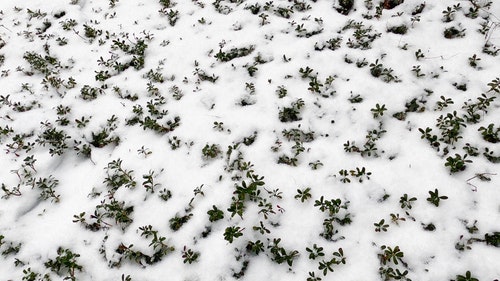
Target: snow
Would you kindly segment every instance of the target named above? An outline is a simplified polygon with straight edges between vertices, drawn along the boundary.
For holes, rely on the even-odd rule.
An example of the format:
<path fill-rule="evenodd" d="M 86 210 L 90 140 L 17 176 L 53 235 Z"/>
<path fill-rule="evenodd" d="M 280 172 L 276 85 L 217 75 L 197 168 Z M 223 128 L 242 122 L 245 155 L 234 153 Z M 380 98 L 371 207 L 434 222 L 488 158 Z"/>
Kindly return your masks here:
<path fill-rule="evenodd" d="M 500 232 L 500 199 L 498 161 L 485 158 L 486 148 L 499 158 L 500 142 L 487 141 L 478 130 L 491 124 L 500 131 L 499 88 L 494 88 L 500 72 L 500 56 L 483 52 L 483 45 L 499 46 L 500 3 L 496 1 L 435 1 L 407 0 L 392 9 L 383 9 L 379 18 L 374 17 L 380 1 L 354 1 L 354 8 L 345 16 L 336 11 L 340 1 L 319 0 L 287 1 L 277 0 L 107 1 L 87 0 L 19 1 L 5 0 L 0 3 L 0 54 L 6 58 L 0 66 L 0 147 L 0 184 L 13 193 L 18 184 L 20 194 L 0 193 L 0 280 L 127 280 L 244 280 L 313 280 L 311 273 L 324 280 L 398 280 L 393 276 L 379 274 L 382 266 L 409 272 L 402 280 L 459 280 L 468 271 L 479 280 L 500 280 L 500 242 L 486 244 L 486 237 Z M 433 148 L 418 129 L 432 128 L 431 135 L 442 137 L 436 120 L 456 111 L 458 117 L 465 118 L 467 105 L 477 102 L 481 94 L 493 99 L 476 123 L 463 121 L 456 142 Z M 80 214 L 92 225 L 94 212 L 104 212 L 113 199 L 131 208 L 131 223 L 119 223 L 112 217 L 104 217 L 100 229 L 92 230 L 76 220 Z M 340 199 L 347 209 L 340 208 L 332 237 L 322 235 L 329 210 L 322 212 L 318 206 L 322 196 L 325 201 Z M 23 57 L 29 52 L 56 58 L 62 66 L 48 77 Z M 374 34 L 380 34 L 365 48 L 351 48 L 348 42 L 355 42 L 355 27 L 343 30 L 350 20 L 360 22 Z M 145 261 L 158 250 L 140 228 L 150 225 L 165 244 L 176 248 L 151 265 Z M 238 196 L 236 188 L 263 180 L 258 196 L 245 194 L 243 215 L 231 214 L 230 206 Z M 53 128 L 68 135 L 61 156 L 50 152 L 51 144 L 40 145 L 44 132 Z M 466 143 L 478 148 L 478 156 L 468 155 L 465 170 L 453 172 L 444 164 L 457 154 L 464 157 Z M 80 255 L 72 262 L 83 267 L 69 271 L 70 262 L 51 269 L 48 262 L 57 260 L 59 247 Z M 143 66 L 131 65 L 121 72 L 113 67 L 141 56 L 134 48 L 141 39 L 146 45 Z M 404 251 L 403 262 L 382 264 L 382 246 Z M 385 130 L 375 141 L 376 152 L 345 151 L 350 144 L 362 151 L 369 132 Z M 280 122 L 280 112 L 300 100 L 304 102 L 295 121 Z M 276 238 L 287 254 L 298 251 L 291 265 L 277 259 L 272 249 Z M 38 182 L 45 178 L 58 180 L 53 190 L 58 197 L 43 198 Z M 141 124 L 148 116 L 164 127 L 178 115 L 180 124 L 160 132 Z M 215 56 L 221 51 L 228 53 L 233 49 L 254 48 L 251 52 L 224 62 Z M 329 261 L 341 247 L 346 262 L 332 265 L 333 272 L 321 269 L 321 262 Z M 114 174 L 131 176 L 136 185 L 119 184 L 114 190 L 109 180 Z M 314 140 L 286 138 L 283 130 L 313 132 Z M 303 3 L 311 7 L 306 11 L 295 8 L 288 18 L 278 16 L 278 9 Z M 466 30 L 463 38 L 446 39 L 442 32 L 452 26 Z M 338 37 L 342 38 L 338 49 L 315 50 L 316 45 Z M 85 85 L 103 90 L 95 98 L 84 99 L 81 94 Z M 223 234 L 231 227 L 240 227 L 242 235 L 230 243 Z M 394 75 L 374 77 L 370 70 L 377 62 Z M 144 255 L 136 261 L 118 250 L 122 244 Z M 224 218 L 210 223 L 207 212 L 215 206 L 224 213 Z M 171 218 L 192 215 L 177 231 L 171 227 Z M 307 249 L 323 246 L 325 256 L 310 260 Z M 436 188 L 443 197 L 437 207 L 426 200 Z M 459 4 L 452 21 L 443 22 L 443 11 Z M 249 242 L 262 241 L 264 250 L 257 255 L 248 249 Z M 203 154 L 204 148 L 215 144 L 220 150 L 214 159 Z M 109 144 L 91 144 L 99 132 L 107 132 Z M 390 33 L 387 29 L 402 25 L 409 27 L 405 35 Z M 416 198 L 411 209 L 401 207 L 400 197 Z M 200 255 L 190 264 L 183 255 L 188 248 Z M 301 202 L 296 191 L 310 188 L 310 197 Z M 65 82 L 55 86 L 42 81 L 57 76 Z M 280 163 L 300 149 L 293 165 Z M 145 187 L 148 174 L 153 173 L 153 193 Z M 379 117 L 373 115 L 377 104 L 388 109 Z M 28 148 L 15 149 L 16 139 L 22 137 Z M 96 74 L 105 70 L 112 76 L 99 82 Z M 481 7 L 476 18 L 465 16 L 475 6 Z M 85 25 L 98 31 L 96 38 L 86 35 Z M 91 150 L 88 157 L 76 150 L 87 144 Z M 173 25 L 166 14 L 178 11 L 178 19 Z M 442 96 L 454 102 L 438 110 Z M 384 231 L 375 231 L 382 218 L 389 227 Z M 162 75 L 163 83 L 147 76 L 149 72 Z M 320 84 L 320 93 L 312 91 L 314 76 Z M 121 171 L 113 170 L 111 162 L 121 160 Z M 353 175 L 363 169 L 372 175 L 360 178 Z M 230 13 L 217 12 L 217 5 L 230 7 Z M 418 15 L 411 14 L 423 2 L 426 8 Z M 250 5 L 261 4 L 258 14 L 251 13 Z M 76 25 L 66 30 L 62 26 L 72 18 Z M 473 54 L 480 58 L 474 68 L 469 61 Z M 58 113 L 60 104 L 71 109 L 65 114 Z M 407 116 L 400 121 L 392 115 L 404 112 Z M 279 86 L 287 90 L 285 97 L 278 96 Z M 348 213 L 351 223 L 338 223 Z M 26 162 L 32 155 L 36 161 L 31 168 Z M 481 24 L 487 24 L 489 30 L 480 34 Z M 121 48 L 116 40 L 123 40 L 129 49 Z M 19 106 L 33 103 L 33 107 L 23 111 Z M 83 128 L 76 120 L 90 120 Z M 343 182 L 343 169 L 351 183 Z M 168 189 L 172 198 L 161 199 Z M 67 126 L 55 120 L 66 117 Z M 77 85 L 67 86 L 71 76 Z M 413 69 L 420 65 L 420 78 Z M 133 112 L 142 106 L 142 116 Z M 321 29 L 320 34 L 303 34 Z M 251 66 L 258 68 L 252 75 L 249 70 Z M 465 92 L 457 87 L 466 83 Z M 434 230 L 423 229 L 432 223 Z M 328 77 L 335 78 L 328 87 Z"/>

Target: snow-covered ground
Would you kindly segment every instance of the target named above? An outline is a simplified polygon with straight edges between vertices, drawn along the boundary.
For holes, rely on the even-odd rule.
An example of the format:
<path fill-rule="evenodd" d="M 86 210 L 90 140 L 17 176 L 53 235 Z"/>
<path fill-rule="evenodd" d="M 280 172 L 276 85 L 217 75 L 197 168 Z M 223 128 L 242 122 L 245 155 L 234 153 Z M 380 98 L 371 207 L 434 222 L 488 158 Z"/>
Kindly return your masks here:
<path fill-rule="evenodd" d="M 500 278 L 500 77 L 500 1 L 347 0 L 162 0 L 156 1 L 106 0 L 80 0 L 24 1 L 2 0 L 0 4 L 0 185 L 0 280 L 458 280 L 496 280 Z"/>

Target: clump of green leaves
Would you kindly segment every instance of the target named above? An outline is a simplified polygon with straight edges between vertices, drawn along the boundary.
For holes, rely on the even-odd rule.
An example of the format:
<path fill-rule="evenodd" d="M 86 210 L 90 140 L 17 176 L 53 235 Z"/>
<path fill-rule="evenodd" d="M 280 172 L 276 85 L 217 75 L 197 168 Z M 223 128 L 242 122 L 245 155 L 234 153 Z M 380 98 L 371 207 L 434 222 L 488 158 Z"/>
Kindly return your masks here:
<path fill-rule="evenodd" d="M 334 265 L 346 264 L 346 257 L 344 257 L 344 253 L 342 248 L 340 248 L 335 252 L 333 252 L 332 257 L 329 259 L 320 261 L 318 267 L 318 268 L 321 272 L 322 270 L 323 276 L 325 276 L 330 272 L 334 272 Z"/>
<path fill-rule="evenodd" d="M 418 200 L 417 199 L 416 197 L 411 197 L 411 198 L 406 194 L 404 194 L 404 195 L 400 197 L 400 201 L 399 202 L 402 209 L 412 209 L 412 203 Z"/>
<path fill-rule="evenodd" d="M 282 122 L 292 122 L 301 120 L 300 113 L 300 111 L 305 104 L 303 100 L 300 98 L 295 101 L 291 103 L 290 107 L 286 107 L 282 108 L 279 112 L 279 120 Z"/>
<path fill-rule="evenodd" d="M 145 259 L 148 264 L 153 264 L 158 262 L 162 260 L 164 256 L 174 251 L 175 249 L 174 247 L 166 243 L 166 237 L 160 236 L 157 230 L 153 229 L 152 225 L 146 225 L 148 226 L 138 227 L 141 232 L 141 236 L 147 238 L 151 237 L 151 242 L 148 247 L 153 247 L 154 254 L 147 256 L 146 255 Z"/>
<path fill-rule="evenodd" d="M 215 56 L 215 58 L 219 61 L 224 62 L 228 62 L 232 60 L 237 58 L 246 56 L 250 54 L 255 50 L 255 45 L 251 45 L 247 47 L 235 48 L 231 48 L 231 49 L 227 51 L 223 51 L 222 48 L 219 51 Z"/>
<path fill-rule="evenodd" d="M 370 74 L 374 77 L 379 78 L 383 81 L 387 83 L 394 82 L 401 82 L 401 81 L 397 76 L 393 74 L 393 69 L 384 67 L 384 65 L 377 59 L 375 62 L 370 64 Z"/>
<path fill-rule="evenodd" d="M 214 159 L 218 157 L 222 152 L 218 144 L 210 144 L 212 145 L 207 144 L 202 148 L 202 155 L 204 159 Z"/>
<path fill-rule="evenodd" d="M 311 190 L 311 188 L 307 187 L 308 188 L 301 189 L 297 189 L 297 195 L 294 196 L 294 198 L 301 201 L 302 203 L 310 199 L 312 196 L 310 192 Z"/>
<path fill-rule="evenodd" d="M 450 27 L 445 29 L 443 33 L 444 37 L 448 39 L 460 38 L 465 37 L 465 29 L 463 29 L 459 26 L 452 26 Z"/>
<path fill-rule="evenodd" d="M 63 130 L 59 130 L 49 123 L 47 122 L 42 124 L 44 128 L 43 130 L 36 140 L 37 143 L 43 146 L 48 145 L 49 147 L 49 153 L 51 156 L 58 155 L 62 155 L 68 147 L 66 140 L 72 138 Z"/>
<path fill-rule="evenodd" d="M 482 133 L 481 134 L 484 140 L 491 143 L 495 143 L 500 142 L 500 127 L 495 128 L 493 122 L 486 127 L 482 126 L 477 130 Z"/>
<path fill-rule="evenodd" d="M 179 230 L 184 224 L 188 222 L 193 215 L 194 214 L 188 213 L 190 214 L 182 215 L 177 215 L 170 219 L 169 221 L 169 225 L 172 230 L 175 231 Z"/>
<path fill-rule="evenodd" d="M 196 251 L 194 251 L 191 249 L 187 248 L 187 246 L 184 246 L 184 248 L 182 252 L 183 263 L 187 263 L 192 264 L 193 262 L 197 262 L 198 259 L 200 255 L 200 252 Z"/>
<path fill-rule="evenodd" d="M 319 235 L 329 241 L 334 241 L 333 236 L 339 232 L 338 231 L 336 224 L 343 226 L 352 222 L 350 213 L 348 211 L 349 201 L 342 203 L 342 199 L 335 199 L 325 200 L 323 195 L 317 200 L 315 200 L 314 206 L 319 208 L 319 210 L 325 213 L 327 217 L 323 222 L 323 232 Z"/>
<path fill-rule="evenodd" d="M 227 242 L 231 243 L 235 240 L 234 239 L 241 237 L 243 235 L 242 231 L 244 230 L 238 226 L 232 226 L 226 228 L 223 235 L 224 236 L 224 240 L 229 241 Z"/>
<path fill-rule="evenodd" d="M 381 251 L 378 255 L 381 266 L 379 269 L 379 273 L 383 280 L 403 280 L 408 281 L 412 280 L 407 277 L 408 273 L 407 267 L 408 267 L 407 263 L 403 260 L 404 254 L 399 247 L 400 246 L 395 246 L 394 248 L 383 245 L 380 248 Z M 403 269 L 397 267 L 401 263 Z"/>
<path fill-rule="evenodd" d="M 0 234 L 0 246 L 1 256 L 2 254 L 5 258 L 6 257 L 12 254 L 16 254 L 21 250 L 22 244 L 23 243 L 17 243 L 10 241 L 4 240 L 5 238 L 6 237 Z"/>
<path fill-rule="evenodd" d="M 347 30 L 353 29 L 352 37 L 348 38 L 347 45 L 349 48 L 366 50 L 371 48 L 372 43 L 381 36 L 381 33 L 377 33 L 372 26 L 368 26 L 364 25 L 362 21 L 357 22 L 353 20 L 349 20 L 340 31 L 343 32 Z"/>
<path fill-rule="evenodd" d="M 28 52 L 30 51 L 24 53 L 23 57 L 30 65 L 32 69 L 39 72 L 44 75 L 57 74 L 62 67 L 58 59 L 55 57 L 48 55 L 43 56 L 34 52 Z"/>
<path fill-rule="evenodd" d="M 208 217 L 209 215 L 209 220 L 210 222 L 214 222 L 218 220 L 220 220 L 224 218 L 224 214 L 222 210 L 218 209 L 215 205 L 213 205 L 211 210 L 207 211 Z"/>
<path fill-rule="evenodd" d="M 449 167 L 451 173 L 454 173 L 462 171 L 466 169 L 466 163 L 472 163 L 472 160 L 466 159 L 468 155 L 466 153 L 462 156 L 456 153 L 454 157 L 450 156 L 446 158 L 446 160 L 445 167 Z"/>
<path fill-rule="evenodd" d="M 389 226 L 390 225 L 386 224 L 384 219 L 381 219 L 378 223 L 374 223 L 375 228 L 375 232 L 387 232 L 387 230 Z"/>
<path fill-rule="evenodd" d="M 292 250 L 288 251 L 283 247 L 282 247 L 278 244 L 281 242 L 281 238 L 276 238 L 278 239 L 273 239 L 273 241 L 269 244 L 267 248 L 268 248 L 271 254 L 271 260 L 272 260 L 278 264 L 283 264 L 281 263 L 285 262 L 289 265 L 288 266 L 292 267 L 293 263 L 294 260 L 299 256 L 299 252 L 296 250 Z"/>
<path fill-rule="evenodd" d="M 78 262 L 78 258 L 81 256 L 77 253 L 73 253 L 70 249 L 61 248 L 60 246 L 57 251 L 58 256 L 54 259 L 50 259 L 44 263 L 45 267 L 56 273 L 61 276 L 65 276 L 64 280 L 70 280 L 75 281 L 77 280 L 76 275 L 76 271 L 82 271 L 83 267 Z"/>
<path fill-rule="evenodd" d="M 105 169 L 107 175 L 103 183 L 105 183 L 108 188 L 109 194 L 114 194 L 119 188 L 123 186 L 127 188 L 134 188 L 137 184 L 133 176 L 133 170 L 127 170 L 122 167 L 123 160 L 119 159 L 110 162 Z"/>
<path fill-rule="evenodd" d="M 480 280 L 472 276 L 472 273 L 469 271 L 468 271 L 464 274 L 466 275 L 457 275 L 455 281 L 478 281 Z"/>
<path fill-rule="evenodd" d="M 439 204 L 441 200 L 445 200 L 449 198 L 446 196 L 440 196 L 437 188 L 433 191 L 429 191 L 429 195 L 430 195 L 427 199 L 427 201 L 439 208 Z"/>

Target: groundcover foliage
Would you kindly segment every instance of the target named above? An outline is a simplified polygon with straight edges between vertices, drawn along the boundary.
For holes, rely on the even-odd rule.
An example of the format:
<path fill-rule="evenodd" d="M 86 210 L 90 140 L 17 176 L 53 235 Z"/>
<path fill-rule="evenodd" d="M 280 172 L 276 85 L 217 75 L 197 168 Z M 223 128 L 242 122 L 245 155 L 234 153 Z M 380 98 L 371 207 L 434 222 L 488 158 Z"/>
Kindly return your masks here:
<path fill-rule="evenodd" d="M 495 261 L 500 260 L 499 164 L 500 160 L 500 93 L 499 62 L 500 2 L 483 0 L 452 1 L 390 0 L 274 0 L 157 0 L 153 1 L 91 0 L 17 1 L 7 0 L 0 2 L 0 188 L 0 277 L 6 280 L 178 280 L 499 280 L 500 270 Z"/>

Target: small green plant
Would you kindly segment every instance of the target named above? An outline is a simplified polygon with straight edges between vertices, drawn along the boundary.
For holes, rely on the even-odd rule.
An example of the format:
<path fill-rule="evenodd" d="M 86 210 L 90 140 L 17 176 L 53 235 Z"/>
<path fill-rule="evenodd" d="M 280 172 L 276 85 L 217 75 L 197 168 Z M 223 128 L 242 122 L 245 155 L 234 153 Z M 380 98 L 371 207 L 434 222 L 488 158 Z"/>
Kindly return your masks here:
<path fill-rule="evenodd" d="M 194 251 L 191 249 L 187 248 L 187 246 L 184 246 L 182 253 L 183 263 L 187 263 L 191 264 L 197 261 L 200 255 L 200 252 L 196 251 Z"/>
<path fill-rule="evenodd" d="M 370 72 L 373 77 L 379 78 L 383 81 L 387 83 L 394 82 L 401 82 L 401 81 L 397 76 L 393 75 L 393 69 L 384 67 L 384 65 L 377 59 L 375 62 L 370 64 Z"/>
<path fill-rule="evenodd" d="M 500 127 L 494 128 L 494 124 L 492 123 L 485 127 L 482 126 L 477 130 L 482 133 L 481 134 L 484 140 L 491 143 L 495 143 L 500 142 Z"/>
<path fill-rule="evenodd" d="M 385 265 L 389 263 L 394 263 L 392 264 L 397 265 L 401 262 L 404 266 L 406 264 L 403 260 L 404 254 L 401 250 L 399 246 L 395 246 L 394 248 L 389 247 L 383 244 L 380 248 L 382 252 L 378 254 L 378 256 L 382 265 Z"/>
<path fill-rule="evenodd" d="M 357 22 L 353 20 L 349 20 L 340 31 L 345 31 L 350 29 L 354 30 L 351 37 L 348 40 L 346 44 L 349 48 L 365 50 L 372 48 L 372 44 L 375 40 L 381 36 L 381 33 L 376 32 L 372 26 L 365 26 L 361 21 Z"/>
<path fill-rule="evenodd" d="M 310 199 L 312 196 L 310 192 L 311 190 L 311 188 L 307 187 L 308 188 L 301 189 L 297 189 L 297 195 L 294 196 L 294 198 L 301 201 L 302 203 Z"/>
<path fill-rule="evenodd" d="M 441 137 L 439 140 L 444 142 L 448 144 L 453 144 L 463 137 L 460 135 L 462 127 L 466 128 L 466 124 L 464 119 L 458 116 L 456 111 L 453 111 L 453 113 L 449 113 L 445 116 L 441 115 L 437 120 L 436 126 L 440 129 L 441 133 Z"/>
<path fill-rule="evenodd" d="M 447 105 L 454 104 L 453 100 L 451 98 L 447 98 L 443 96 L 441 96 L 439 101 L 436 102 L 436 109 L 437 111 L 441 111 L 445 108 L 449 106 Z"/>
<path fill-rule="evenodd" d="M 359 94 L 353 95 L 352 92 L 350 98 L 348 98 L 349 102 L 354 103 L 360 103 L 364 100 L 363 99 Z"/>
<path fill-rule="evenodd" d="M 408 198 L 410 197 L 406 194 L 404 194 L 404 195 L 400 197 L 400 199 L 399 203 L 401 204 L 401 208 L 404 209 L 412 209 L 412 203 L 418 200 L 416 199 L 418 198 L 414 197 Z"/>
<path fill-rule="evenodd" d="M 69 280 L 75 281 L 77 280 L 75 271 L 82 271 L 84 267 L 80 265 L 77 260 L 80 256 L 79 254 L 75 253 L 68 249 L 58 248 L 57 252 L 58 256 L 54 259 L 50 259 L 44 263 L 45 267 L 58 274 L 59 275 L 66 275 L 64 279 Z"/>
<path fill-rule="evenodd" d="M 443 16 L 442 21 L 445 22 L 450 22 L 454 20 L 455 16 L 455 12 L 456 12 L 461 9 L 460 4 L 460 3 L 456 5 L 453 5 L 453 7 L 448 6 L 446 9 L 447 10 L 442 11 Z"/>
<path fill-rule="evenodd" d="M 425 56 L 421 49 L 419 49 L 415 52 L 415 56 L 417 60 L 417 61 L 421 59 L 425 58 Z"/>
<path fill-rule="evenodd" d="M 306 250 L 309 254 L 309 259 L 314 260 L 317 258 L 325 256 L 324 251 L 323 253 L 324 248 L 322 247 L 318 247 L 317 244 L 314 244 L 312 248 L 312 249 L 307 247 Z"/>
<path fill-rule="evenodd" d="M 473 277 L 470 271 L 466 271 L 465 275 L 458 275 L 457 274 L 456 279 L 455 281 L 480 281 L 477 278 Z"/>
<path fill-rule="evenodd" d="M 74 27 L 78 25 L 78 23 L 73 19 L 66 19 L 68 20 L 64 20 L 60 22 L 59 22 L 64 30 L 69 31 L 73 29 Z"/>
<path fill-rule="evenodd" d="M 472 160 L 470 160 L 466 159 L 468 155 L 464 153 L 464 157 L 456 153 L 454 157 L 450 156 L 446 158 L 446 160 L 445 167 L 449 167 L 451 173 L 454 173 L 462 171 L 466 169 L 466 163 L 472 163 Z"/>
<path fill-rule="evenodd" d="M 152 237 L 149 247 L 153 247 L 154 254 L 150 256 L 148 255 L 144 255 L 145 262 L 149 264 L 153 264 L 162 261 L 163 257 L 172 252 L 176 250 L 174 247 L 169 245 L 165 242 L 167 237 L 160 236 L 157 230 L 154 230 L 151 225 L 146 225 L 148 226 L 138 227 L 141 232 L 141 237 L 143 236 L 146 238 Z"/>
<path fill-rule="evenodd" d="M 91 43 L 92 42 L 98 37 L 101 35 L 102 35 L 102 30 L 98 29 L 86 24 L 83 25 L 84 29 L 84 36 L 90 39 Z"/>
<path fill-rule="evenodd" d="M 300 113 L 300 109 L 305 105 L 304 101 L 300 98 L 293 102 L 292 102 L 290 107 L 286 107 L 282 108 L 279 112 L 279 120 L 282 122 L 292 122 L 301 120 Z"/>
<path fill-rule="evenodd" d="M 320 168 L 322 165 L 323 167 L 323 163 L 319 160 L 315 160 L 317 161 L 311 162 L 309 163 L 309 167 L 310 166 L 312 170 L 316 170 Z"/>
<path fill-rule="evenodd" d="M 228 51 L 222 51 L 222 47 L 219 51 L 215 56 L 215 58 L 219 61 L 223 62 L 227 62 L 237 58 L 246 56 L 250 54 L 255 50 L 255 46 L 251 45 L 247 47 L 237 48 L 233 48 Z"/>
<path fill-rule="evenodd" d="M 40 178 L 35 182 L 34 183 L 33 187 L 41 190 L 40 194 L 40 198 L 44 200 L 46 200 L 50 199 L 54 202 L 58 203 L 60 199 L 60 195 L 56 194 L 54 188 L 58 186 L 59 182 L 57 179 L 56 179 L 51 175 L 47 178 Z"/>
<path fill-rule="evenodd" d="M 465 37 L 465 29 L 461 29 L 461 27 L 459 26 L 451 26 L 453 27 L 446 28 L 443 33 L 444 37 L 448 39 L 460 38 Z"/>
<path fill-rule="evenodd" d="M 495 247 L 500 247 L 500 232 L 494 232 L 492 233 L 487 233 L 486 232 L 484 241 L 485 241 L 487 245 L 491 245 Z"/>
<path fill-rule="evenodd" d="M 425 75 L 426 74 L 422 73 L 421 66 L 419 65 L 415 66 L 412 67 L 412 72 L 414 72 L 415 76 L 418 78 L 424 77 Z"/>
<path fill-rule="evenodd" d="M 182 216 L 177 215 L 169 220 L 169 225 L 171 230 L 175 231 L 179 230 L 184 224 L 188 222 L 193 215 L 192 213 Z"/>
<path fill-rule="evenodd" d="M 142 182 L 142 186 L 146 189 L 147 192 L 154 193 L 156 188 L 160 187 L 161 185 L 161 184 L 154 181 L 157 176 L 154 171 L 151 170 L 147 173 L 149 174 L 145 174 L 141 177 L 145 180 Z"/>
<path fill-rule="evenodd" d="M 258 226 L 254 226 L 251 228 L 255 231 L 257 231 L 262 235 L 271 233 L 271 231 L 267 228 L 266 227 L 262 221 L 259 222 L 260 225 Z"/>
<path fill-rule="evenodd" d="M 122 167 L 123 160 L 118 159 L 112 161 L 108 163 L 107 167 L 105 168 L 107 176 L 103 182 L 108 188 L 109 194 L 114 194 L 119 188 L 123 186 L 130 189 L 134 188 L 137 184 L 133 176 L 133 170 L 127 170 Z"/>
<path fill-rule="evenodd" d="M 246 246 L 246 250 L 250 252 L 255 255 L 259 255 L 262 252 L 264 252 L 264 244 L 259 240 L 255 241 L 249 241 Z"/>
<path fill-rule="evenodd" d="M 217 144 L 210 144 L 212 145 L 207 144 L 203 147 L 202 151 L 202 155 L 204 158 L 205 159 L 213 159 L 218 157 L 222 152 L 220 148 Z"/>
<path fill-rule="evenodd" d="M 222 122 L 218 122 L 216 121 L 212 124 L 214 124 L 213 129 L 220 132 L 224 131 L 224 123 Z"/>
<path fill-rule="evenodd" d="M 344 253 L 342 248 L 339 248 L 338 251 L 337 251 L 332 254 L 332 258 L 328 260 L 323 260 L 319 262 L 319 264 L 318 269 L 322 271 L 323 275 L 325 276 L 330 272 L 334 272 L 333 266 L 336 265 L 345 264 L 346 262 L 346 258 L 344 257 Z"/>
<path fill-rule="evenodd" d="M 6 257 L 12 254 L 14 255 L 18 254 L 21 249 L 22 245 L 22 243 L 16 243 L 11 241 L 7 241 L 3 239 L 6 237 L 0 234 L 0 243 L 1 255 L 5 257 Z"/>
<path fill-rule="evenodd" d="M 374 223 L 375 228 L 375 232 L 387 232 L 387 230 L 389 226 L 390 225 L 386 224 L 384 219 L 381 219 L 378 223 Z"/>
<path fill-rule="evenodd" d="M 118 201 L 112 198 L 109 203 L 104 200 L 98 205 L 96 206 L 95 211 L 91 218 L 95 220 L 97 224 L 102 226 L 99 228 L 106 228 L 111 225 L 105 222 L 104 223 L 104 218 L 110 218 L 114 219 L 115 223 L 119 224 L 123 230 L 129 226 L 133 221 L 131 216 L 134 210 L 134 206 L 127 206 L 124 201 Z"/>
<path fill-rule="evenodd" d="M 23 272 L 24 276 L 22 277 L 22 281 L 51 281 L 50 275 L 49 274 L 45 274 L 43 275 L 35 271 L 33 271 L 29 266 L 27 269 L 23 269 Z"/>
<path fill-rule="evenodd" d="M 439 150 L 439 146 L 442 144 L 438 141 L 438 136 L 434 134 L 431 134 L 432 130 L 431 128 L 427 127 L 425 130 L 421 128 L 418 129 L 421 134 L 421 139 L 425 139 L 424 138 L 428 141 L 431 146 L 432 147 Z"/>
<path fill-rule="evenodd" d="M 403 35 L 407 33 L 408 29 L 407 25 L 403 24 L 396 26 L 392 26 L 387 29 L 387 32 L 389 32 L 400 35 Z"/>
<path fill-rule="evenodd" d="M 374 118 L 377 118 L 383 116 L 385 111 L 387 111 L 387 109 L 384 104 L 381 106 L 377 103 L 375 107 L 370 110 L 372 113 Z"/>
<path fill-rule="evenodd" d="M 287 90 L 285 86 L 281 85 L 282 86 L 278 86 L 278 88 L 276 90 L 276 94 L 277 94 L 279 98 L 284 98 L 287 94 Z"/>
<path fill-rule="evenodd" d="M 439 196 L 439 194 L 438 189 L 435 189 L 434 192 L 432 191 L 427 192 L 431 195 L 426 200 L 437 207 L 439 207 L 439 204 L 441 200 L 445 200 L 449 198 L 446 196 Z"/>
<path fill-rule="evenodd" d="M 208 217 L 209 215 L 209 220 L 210 222 L 214 222 L 218 220 L 220 220 L 224 218 L 224 214 L 222 210 L 218 209 L 215 205 L 213 205 L 211 210 L 207 211 Z"/>
<path fill-rule="evenodd" d="M 63 154 L 68 147 L 66 140 L 70 139 L 71 137 L 67 135 L 67 133 L 63 130 L 58 130 L 51 125 L 51 124 L 47 122 L 42 124 L 45 128 L 35 141 L 42 146 L 49 145 L 49 154 L 52 156 L 57 155 L 59 156 Z"/>
<path fill-rule="evenodd" d="M 394 214 L 392 213 L 390 214 L 391 218 L 391 222 L 397 225 L 399 225 L 399 222 L 403 221 L 407 221 L 405 220 L 407 219 L 400 217 L 400 214 Z"/>
<path fill-rule="evenodd" d="M 243 235 L 242 231 L 244 230 L 238 226 L 232 226 L 226 228 L 223 235 L 224 236 L 224 240 L 229 241 L 227 242 L 231 243 L 236 239 L 242 236 Z"/>
<path fill-rule="evenodd" d="M 164 201 L 168 201 L 172 196 L 172 195 L 171 191 L 167 189 L 164 189 L 159 191 L 159 197 Z"/>
<path fill-rule="evenodd" d="M 472 67 L 476 69 L 478 69 L 478 62 L 482 59 L 476 56 L 478 55 L 474 54 L 473 56 L 468 58 L 469 64 Z"/>
<path fill-rule="evenodd" d="M 285 262 L 289 265 L 288 266 L 292 267 L 293 263 L 294 260 L 299 256 L 299 252 L 296 250 L 292 250 L 288 251 L 284 248 L 279 245 L 281 238 L 276 238 L 278 239 L 273 239 L 273 241 L 269 243 L 268 248 L 271 254 L 271 260 L 272 260 L 278 264 L 283 264 L 281 263 Z"/>
<path fill-rule="evenodd" d="M 33 70 L 37 71 L 46 76 L 57 74 L 62 67 L 58 59 L 55 57 L 48 55 L 43 56 L 34 52 L 25 52 L 23 57 L 30 65 Z"/>

